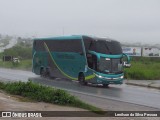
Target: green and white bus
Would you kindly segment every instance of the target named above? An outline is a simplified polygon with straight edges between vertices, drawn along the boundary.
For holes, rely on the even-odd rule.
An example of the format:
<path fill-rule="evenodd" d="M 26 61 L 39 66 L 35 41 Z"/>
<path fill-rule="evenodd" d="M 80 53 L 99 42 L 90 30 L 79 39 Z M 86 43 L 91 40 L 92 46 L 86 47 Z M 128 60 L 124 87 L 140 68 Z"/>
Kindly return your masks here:
<path fill-rule="evenodd" d="M 48 76 L 53 77 L 65 79 L 70 79 L 79 81 L 83 85 L 88 83 L 97 84 L 102 84 L 103 86 L 107 86 L 110 84 L 122 84 L 124 79 L 124 67 L 129 67 L 130 65 L 130 59 L 127 55 L 122 53 L 122 49 L 120 43 L 117 41 L 106 38 L 100 38 L 88 36 L 80 35 L 74 35 L 72 36 L 66 36 L 47 38 L 38 38 L 34 39 L 33 46 L 33 54 L 32 52 L 33 60 L 32 71 L 36 74 L 44 77 Z M 127 61 L 124 62 L 124 57 Z"/>

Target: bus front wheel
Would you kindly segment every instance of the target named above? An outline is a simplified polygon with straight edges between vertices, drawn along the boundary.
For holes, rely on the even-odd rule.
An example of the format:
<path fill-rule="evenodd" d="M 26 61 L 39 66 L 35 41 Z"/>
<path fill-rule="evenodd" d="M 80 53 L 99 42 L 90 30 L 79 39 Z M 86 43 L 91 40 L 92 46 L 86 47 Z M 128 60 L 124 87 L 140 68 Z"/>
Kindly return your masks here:
<path fill-rule="evenodd" d="M 82 85 L 87 85 L 87 82 L 85 81 L 85 77 L 83 73 L 80 73 L 78 79 L 79 83 Z"/>

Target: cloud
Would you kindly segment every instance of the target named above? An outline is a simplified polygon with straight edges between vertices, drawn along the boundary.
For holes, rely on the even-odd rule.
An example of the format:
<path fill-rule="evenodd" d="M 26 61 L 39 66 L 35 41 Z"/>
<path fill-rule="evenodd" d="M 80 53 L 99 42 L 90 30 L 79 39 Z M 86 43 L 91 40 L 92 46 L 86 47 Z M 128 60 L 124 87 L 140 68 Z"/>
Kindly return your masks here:
<path fill-rule="evenodd" d="M 36 34 L 38 36 L 48 36 L 62 35 L 63 28 L 66 35 L 73 34 L 88 34 L 98 36 L 107 36 L 112 37 L 118 40 L 133 41 L 140 41 L 144 42 L 145 41 L 149 42 L 152 38 L 152 42 L 157 43 L 160 38 L 159 34 L 160 32 L 160 13 L 159 15 L 160 7 L 160 0 L 65 0 L 13 0 L 15 1 L 7 0 L 0 0 L 0 17 L 1 15 L 0 24 L 0 33 L 22 35 L 26 35 L 32 36 Z"/>

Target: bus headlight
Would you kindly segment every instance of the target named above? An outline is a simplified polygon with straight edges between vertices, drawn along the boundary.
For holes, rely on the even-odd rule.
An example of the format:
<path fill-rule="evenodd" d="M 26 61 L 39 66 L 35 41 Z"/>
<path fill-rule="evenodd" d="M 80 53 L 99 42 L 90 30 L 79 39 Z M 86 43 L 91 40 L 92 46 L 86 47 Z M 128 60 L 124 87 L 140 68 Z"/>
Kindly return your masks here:
<path fill-rule="evenodd" d="M 98 77 L 100 78 L 104 78 L 103 77 L 99 75 Z"/>
<path fill-rule="evenodd" d="M 125 77 L 123 76 L 119 77 L 122 79 Z"/>
<path fill-rule="evenodd" d="M 100 75 L 94 74 L 99 78 L 104 78 Z"/>

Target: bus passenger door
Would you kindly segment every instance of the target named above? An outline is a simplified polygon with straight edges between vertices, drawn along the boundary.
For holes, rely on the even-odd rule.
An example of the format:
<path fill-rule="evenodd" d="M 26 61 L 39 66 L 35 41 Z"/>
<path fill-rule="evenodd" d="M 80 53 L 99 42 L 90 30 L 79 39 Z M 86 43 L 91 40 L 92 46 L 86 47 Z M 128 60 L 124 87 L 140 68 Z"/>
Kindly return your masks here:
<path fill-rule="evenodd" d="M 95 55 L 93 55 L 89 53 L 87 53 L 87 59 L 88 67 L 94 70 L 97 70 L 97 56 Z"/>

